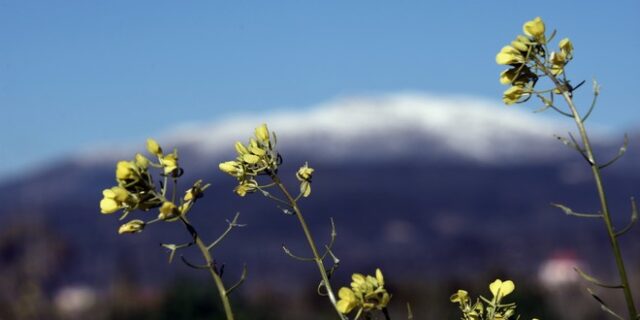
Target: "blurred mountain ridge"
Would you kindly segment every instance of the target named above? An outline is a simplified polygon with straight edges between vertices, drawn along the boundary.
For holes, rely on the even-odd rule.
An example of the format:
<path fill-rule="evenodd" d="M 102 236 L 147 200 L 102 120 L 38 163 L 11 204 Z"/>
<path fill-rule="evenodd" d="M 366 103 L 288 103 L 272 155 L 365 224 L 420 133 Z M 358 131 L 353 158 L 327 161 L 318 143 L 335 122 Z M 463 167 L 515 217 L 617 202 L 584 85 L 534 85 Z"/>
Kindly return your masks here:
<path fill-rule="evenodd" d="M 182 189 L 200 177 L 213 185 L 191 214 L 192 220 L 205 239 L 215 239 L 235 212 L 241 212 L 240 221 L 248 226 L 234 231 L 214 254 L 218 262 L 227 264 L 227 274 L 236 275 L 245 261 L 251 270 L 247 288 L 263 285 L 293 286 L 315 278 L 315 270 L 282 254 L 282 243 L 301 256 L 308 251 L 294 217 L 284 215 L 274 204 L 257 193 L 241 198 L 232 193 L 235 180 L 216 169 L 218 162 L 234 158 L 233 141 L 247 141 L 255 126 L 265 121 L 277 133 L 279 148 L 284 159 L 280 172 L 292 191 L 298 189 L 293 173 L 306 161 L 316 169 L 311 197 L 300 202 L 319 244 L 328 241 L 330 216 L 336 221 L 338 235 L 335 252 L 343 261 L 339 270 L 342 276 L 380 266 L 396 279 L 419 273 L 426 278 L 470 274 L 498 268 L 511 273 L 535 273 L 541 263 L 558 250 L 569 250 L 598 270 L 608 270 L 611 266 L 598 257 L 609 254 L 601 224 L 568 217 L 548 204 L 559 201 L 579 211 L 597 211 L 597 203 L 588 168 L 581 157 L 551 136 L 569 129 L 525 112 L 467 99 L 450 99 L 411 95 L 400 95 L 375 98 L 352 98 L 334 101 L 309 111 L 244 117 L 205 125 L 184 127 L 158 139 L 165 149 L 178 148 L 185 175 L 181 180 Z M 4 226 L 27 219 L 44 221 L 67 241 L 71 254 L 59 283 L 85 283 L 103 288 L 124 267 L 142 284 L 161 284 L 177 273 L 194 273 L 179 261 L 167 265 L 167 254 L 158 244 L 189 242 L 186 232 L 172 223 L 153 224 L 141 234 L 117 236 L 118 217 L 99 214 L 100 191 L 113 185 L 115 162 L 145 150 L 141 140 L 138 148 L 71 156 L 39 171 L 0 183 L 0 220 Z M 614 212 L 621 226 L 628 219 L 629 197 L 639 190 L 640 172 L 637 160 L 640 136 L 632 136 L 629 154 L 604 173 Z M 595 137 L 602 158 L 616 155 L 618 146 L 606 137 Z M 638 252 L 638 233 L 630 234 L 627 252 Z M 153 219 L 155 212 L 131 214 L 131 218 Z M 198 261 L 197 253 L 185 252 L 189 260 Z"/>

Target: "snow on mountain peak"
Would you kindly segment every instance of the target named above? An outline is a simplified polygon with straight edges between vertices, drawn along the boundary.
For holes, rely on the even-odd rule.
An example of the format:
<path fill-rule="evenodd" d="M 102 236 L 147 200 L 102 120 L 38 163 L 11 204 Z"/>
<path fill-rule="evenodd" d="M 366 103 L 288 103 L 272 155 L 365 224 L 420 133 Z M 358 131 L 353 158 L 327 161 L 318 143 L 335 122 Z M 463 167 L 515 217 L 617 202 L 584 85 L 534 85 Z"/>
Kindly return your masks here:
<path fill-rule="evenodd" d="M 277 133 L 281 147 L 294 147 L 324 158 L 338 158 L 361 155 L 369 156 L 382 152 L 386 158 L 398 153 L 414 152 L 421 154 L 446 153 L 482 162 L 490 162 L 498 159 L 542 157 L 539 152 L 548 149 L 553 134 L 567 131 L 557 122 L 516 107 L 507 107 L 480 99 L 464 97 L 441 97 L 423 94 L 405 93 L 381 96 L 341 98 L 309 108 L 296 111 L 289 110 L 260 115 L 251 114 L 203 125 L 185 125 L 172 131 L 163 141 L 176 145 L 189 145 L 204 153 L 232 153 L 234 141 L 247 141 L 256 126 L 266 122 L 270 129 Z"/>

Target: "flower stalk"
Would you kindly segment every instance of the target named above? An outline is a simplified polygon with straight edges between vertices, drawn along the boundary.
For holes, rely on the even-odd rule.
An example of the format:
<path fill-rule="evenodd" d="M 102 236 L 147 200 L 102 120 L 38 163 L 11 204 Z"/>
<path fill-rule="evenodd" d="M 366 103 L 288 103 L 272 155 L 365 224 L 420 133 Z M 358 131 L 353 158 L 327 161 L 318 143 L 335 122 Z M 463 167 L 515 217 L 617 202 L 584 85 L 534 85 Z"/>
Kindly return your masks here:
<path fill-rule="evenodd" d="M 328 298 L 341 319 L 345 319 L 345 316 L 338 310 L 336 297 L 329 280 L 329 276 L 323 262 L 323 258 L 319 253 L 318 249 L 310 230 L 298 205 L 296 200 L 289 192 L 279 178 L 275 173 L 270 173 L 271 179 L 284 195 L 295 214 L 305 235 L 305 236 L 313 255 L 313 259 L 317 266 L 321 276 L 323 285 L 325 287 Z"/>
<path fill-rule="evenodd" d="M 578 111 L 575 105 L 571 94 L 561 82 L 543 65 L 542 69 L 553 82 L 558 90 L 561 90 L 563 97 L 569 108 L 580 135 L 586 157 L 590 165 L 597 191 L 601 208 L 602 216 L 606 229 L 614 257 L 625 299 L 630 319 L 637 319 L 638 315 L 636 309 L 625 266 L 618 239 L 615 229 L 611 220 L 611 216 L 606 194 L 603 183 L 600 166 L 596 160 L 583 120 Z M 538 65 L 541 62 L 537 61 Z"/>
<path fill-rule="evenodd" d="M 568 215 L 584 218 L 599 218 L 603 220 L 616 265 L 620 284 L 607 285 L 577 269 L 578 274 L 591 283 L 606 288 L 619 288 L 623 290 L 630 320 L 635 320 L 640 318 L 635 305 L 619 243 L 617 238 L 629 230 L 638 218 L 637 208 L 632 197 L 631 223 L 617 233 L 613 224 L 601 173 L 601 170 L 617 161 L 626 151 L 628 142 L 627 137 L 616 158 L 602 164 L 596 160 L 590 140 L 585 127 L 585 121 L 591 115 L 599 94 L 599 87 L 594 80 L 593 102 L 582 117 L 573 99 L 573 94 L 585 81 L 573 86 L 567 78 L 566 67 L 574 56 L 574 46 L 567 37 L 559 41 L 559 51 L 550 52 L 547 45 L 554 36 L 555 30 L 547 39 L 543 21 L 539 17 L 524 24 L 523 29 L 526 36 L 520 36 L 510 45 L 503 48 L 496 56 L 496 63 L 504 65 L 510 65 L 510 69 L 503 71 L 500 77 L 501 84 L 512 85 L 503 93 L 503 100 L 506 104 L 523 103 L 534 97 L 538 97 L 545 106 L 537 111 L 551 109 L 562 115 L 573 119 L 579 132 L 579 140 L 569 133 L 570 139 L 557 137 L 564 144 L 575 149 L 589 163 L 595 183 L 600 204 L 600 212 L 593 214 L 577 213 L 564 205 L 554 204 Z M 553 86 L 547 90 L 536 90 L 536 85 L 541 78 L 548 78 Z M 554 105 L 554 96 L 561 96 L 568 106 L 568 110 L 562 110 Z M 618 318 L 623 319 L 604 304 L 603 300 L 592 294 L 601 305 L 602 309 Z"/>

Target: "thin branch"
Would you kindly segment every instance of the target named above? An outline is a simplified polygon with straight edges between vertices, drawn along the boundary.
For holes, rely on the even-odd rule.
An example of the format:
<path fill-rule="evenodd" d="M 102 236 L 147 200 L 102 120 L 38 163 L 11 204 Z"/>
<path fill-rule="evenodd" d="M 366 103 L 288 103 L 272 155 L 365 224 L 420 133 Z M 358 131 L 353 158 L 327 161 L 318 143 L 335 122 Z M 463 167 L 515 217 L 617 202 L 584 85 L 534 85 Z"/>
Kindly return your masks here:
<path fill-rule="evenodd" d="M 595 80 L 593 80 L 593 84 L 594 92 L 593 98 L 590 106 L 587 112 L 583 118 L 582 119 L 583 124 L 589 117 L 594 109 L 596 105 L 598 96 L 599 96 L 600 87 L 599 86 Z"/>
<path fill-rule="evenodd" d="M 210 269 L 211 267 L 212 266 L 206 265 L 197 265 L 190 262 L 182 255 L 180 256 L 181 260 L 188 266 L 195 269 Z"/>
<path fill-rule="evenodd" d="M 297 260 L 308 262 L 315 261 L 315 258 L 307 258 L 295 255 L 283 244 L 282 247 L 284 253 Z"/>
<path fill-rule="evenodd" d="M 169 250 L 170 251 L 169 258 L 169 263 L 172 263 L 172 261 L 177 250 L 180 249 L 192 246 L 192 245 L 196 243 L 192 241 L 192 242 L 187 243 L 178 245 L 174 244 L 159 244 L 163 247 Z"/>
<path fill-rule="evenodd" d="M 237 221 L 239 217 L 240 213 L 241 212 L 237 212 L 232 220 L 232 221 L 227 220 L 225 221 L 229 224 L 226 230 L 214 241 L 208 246 L 207 245 L 207 250 L 211 250 L 212 249 L 222 241 L 229 233 L 233 228 L 238 227 L 243 227 L 247 225 L 245 224 L 238 224 Z"/>
<path fill-rule="evenodd" d="M 638 219 L 638 211 L 636 202 L 634 198 L 635 197 L 631 197 L 631 205 L 632 209 L 630 222 L 629 223 L 626 227 L 619 231 L 615 233 L 616 238 L 621 236 L 630 230 L 631 230 L 633 226 L 634 226 Z"/>
<path fill-rule="evenodd" d="M 321 259 L 324 260 L 329 253 L 335 242 L 337 235 L 337 234 L 334 221 L 333 218 L 330 218 L 331 226 L 330 242 L 329 243 L 326 247 L 327 248 L 325 252 L 322 256 Z"/>
<path fill-rule="evenodd" d="M 246 264 L 244 264 L 242 273 L 240 279 L 233 285 L 228 289 L 226 290 L 225 295 L 227 295 L 228 296 L 231 292 L 242 284 L 245 280 L 247 276 L 247 268 Z"/>
<path fill-rule="evenodd" d="M 599 166 L 599 169 L 603 169 L 610 165 L 614 163 L 619 159 L 626 153 L 628 147 L 629 139 L 628 141 L 628 136 L 629 135 L 625 134 L 623 144 L 620 148 L 617 155 L 612 159 L 606 163 L 602 165 Z"/>
<path fill-rule="evenodd" d="M 575 212 L 570 208 L 561 204 L 555 203 L 551 203 L 551 205 L 556 207 L 560 209 L 567 215 L 579 217 L 584 218 L 601 218 L 604 216 L 601 214 L 579 213 Z"/>
<path fill-rule="evenodd" d="M 622 285 L 615 285 L 603 283 L 603 282 L 587 274 L 577 267 L 574 267 L 574 269 L 582 278 L 591 283 L 598 286 L 605 288 L 616 289 L 621 289 L 625 287 Z"/>
<path fill-rule="evenodd" d="M 291 204 L 277 197 L 272 195 L 272 194 L 265 190 L 261 187 L 258 187 L 258 189 L 263 195 L 264 196 L 281 204 L 291 207 Z"/>

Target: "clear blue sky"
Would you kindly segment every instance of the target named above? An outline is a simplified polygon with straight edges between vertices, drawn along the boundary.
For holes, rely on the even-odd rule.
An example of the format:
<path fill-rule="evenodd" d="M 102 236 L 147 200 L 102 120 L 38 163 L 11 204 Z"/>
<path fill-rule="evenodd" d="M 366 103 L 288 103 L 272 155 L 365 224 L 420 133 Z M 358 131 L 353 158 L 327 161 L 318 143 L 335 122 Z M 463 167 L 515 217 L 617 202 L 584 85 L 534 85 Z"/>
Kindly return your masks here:
<path fill-rule="evenodd" d="M 561 37 L 569 36 L 576 46 L 576 57 L 571 70 L 574 77 L 589 80 L 594 76 L 602 83 L 603 91 L 600 108 L 593 116 L 601 124 L 624 128 L 637 128 L 640 121 L 640 104 L 637 97 L 640 69 L 640 1 L 528 1 L 277 1 L 10 1 L 0 0 L 0 160 L 3 164 L 0 174 L 31 166 L 96 143 L 141 139 L 183 122 L 212 120 L 239 112 L 306 107 L 338 96 L 389 93 L 406 90 L 424 91 L 439 94 L 470 95 L 498 101 L 504 88 L 496 81 L 501 68 L 494 63 L 495 53 L 518 34 L 524 21 L 542 15 L 548 26 L 559 29 Z"/>

